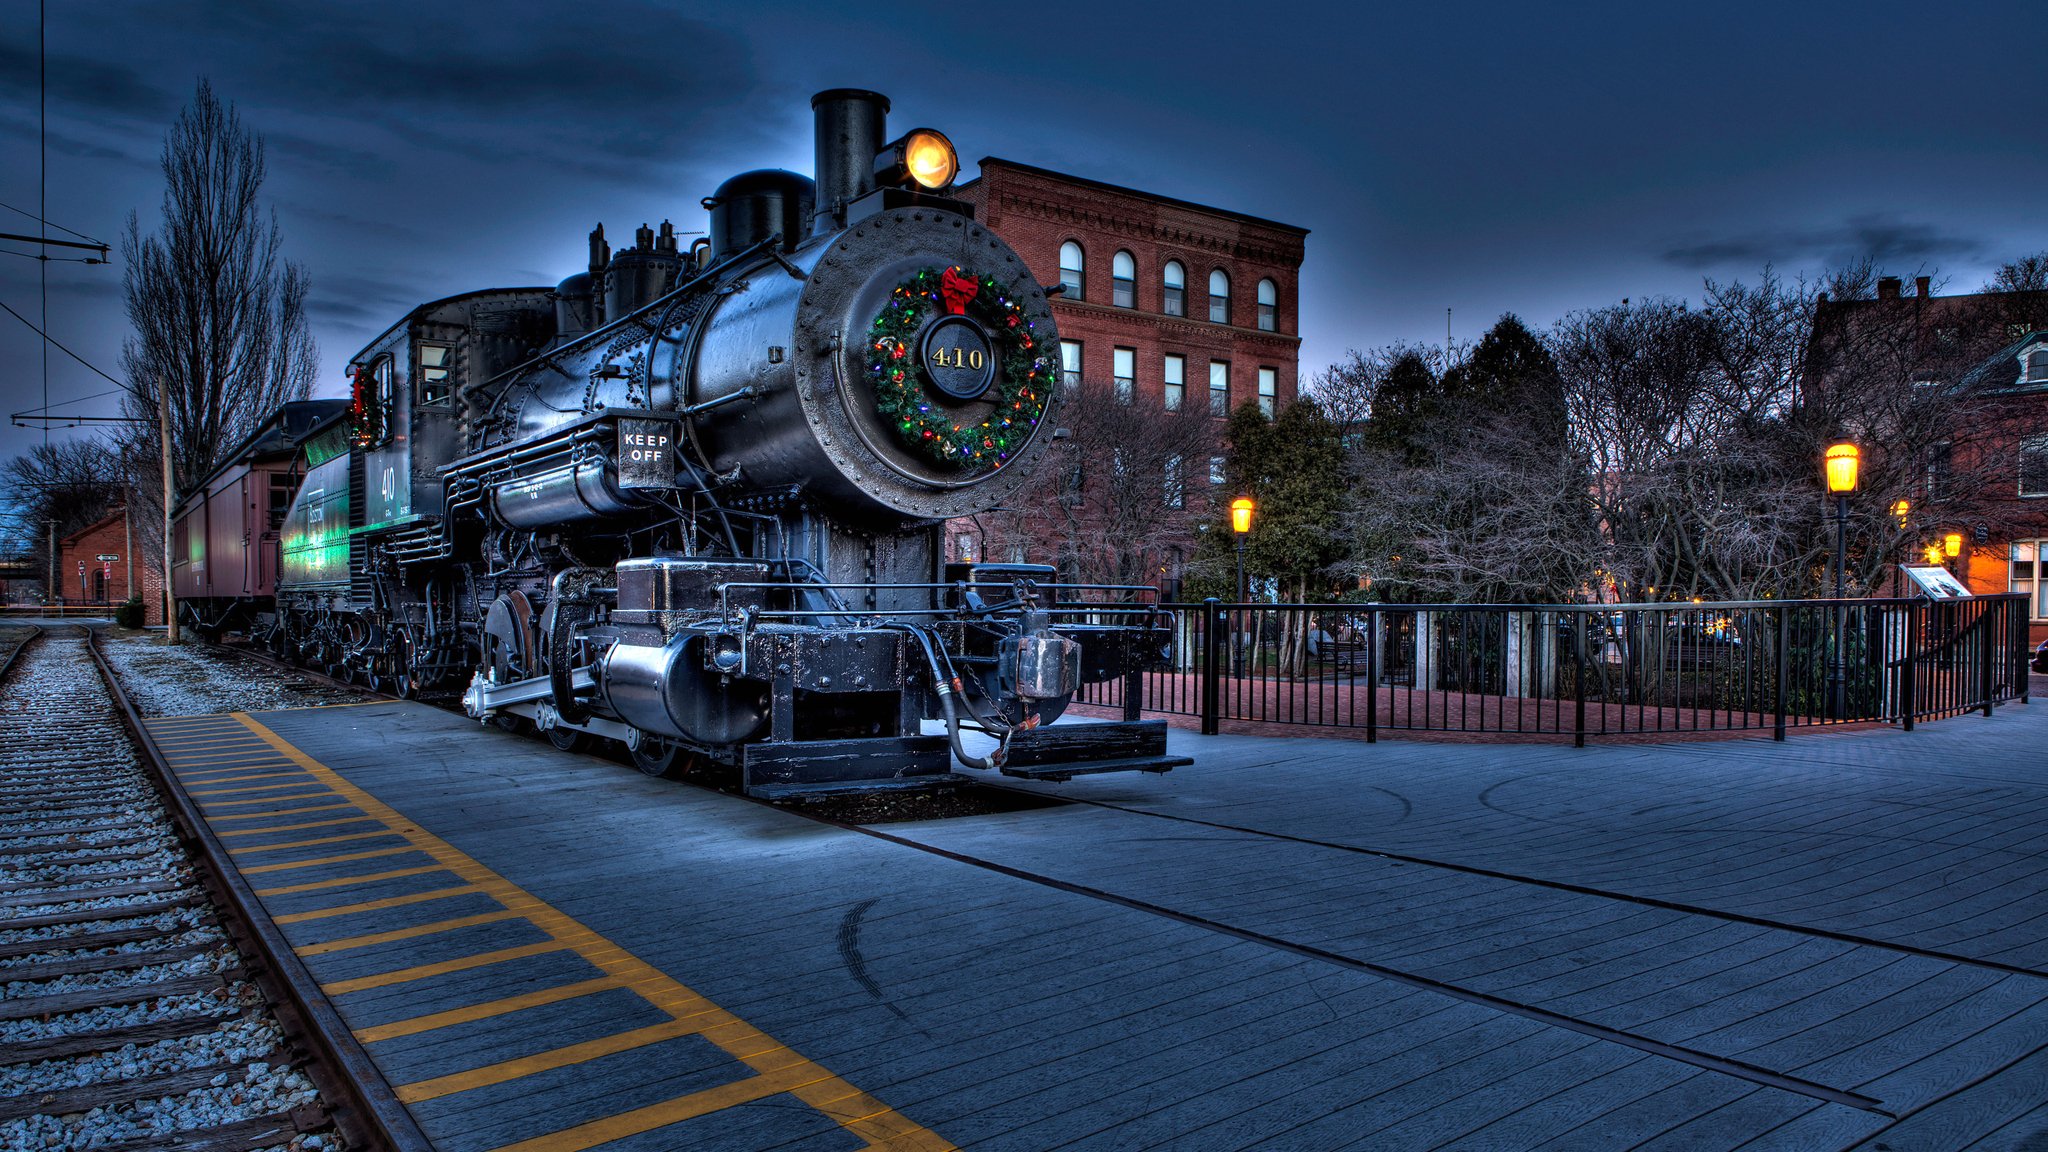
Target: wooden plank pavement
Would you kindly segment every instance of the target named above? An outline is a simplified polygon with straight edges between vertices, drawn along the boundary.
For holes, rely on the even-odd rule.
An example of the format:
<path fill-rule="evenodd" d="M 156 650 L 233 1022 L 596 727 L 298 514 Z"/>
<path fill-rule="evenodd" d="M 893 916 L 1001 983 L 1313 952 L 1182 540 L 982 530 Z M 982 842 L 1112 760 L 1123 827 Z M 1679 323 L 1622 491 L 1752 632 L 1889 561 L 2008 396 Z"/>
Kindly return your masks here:
<path fill-rule="evenodd" d="M 2044 714 L 2038 706 L 1921 730 L 1667 747 L 1455 747 L 1173 734 L 1198 763 L 1164 777 L 1102 776 L 1048 790 L 1092 803 L 886 828 L 884 840 L 550 750 L 414 704 L 160 722 L 192 789 L 276 787 L 201 796 L 218 830 L 280 829 L 236 837 L 271 910 L 392 1082 L 442 1148 L 1374 1148 L 1910 1148 L 2017 1147 L 2047 1125 L 2048 982 L 2041 895 Z M 868 1130 L 785 1091 L 602 967 L 617 952 L 895 1118 Z M 497 918 L 516 892 L 590 930 L 590 950 L 554 948 L 546 916 Z M 464 860 L 509 886 L 479 885 Z"/>

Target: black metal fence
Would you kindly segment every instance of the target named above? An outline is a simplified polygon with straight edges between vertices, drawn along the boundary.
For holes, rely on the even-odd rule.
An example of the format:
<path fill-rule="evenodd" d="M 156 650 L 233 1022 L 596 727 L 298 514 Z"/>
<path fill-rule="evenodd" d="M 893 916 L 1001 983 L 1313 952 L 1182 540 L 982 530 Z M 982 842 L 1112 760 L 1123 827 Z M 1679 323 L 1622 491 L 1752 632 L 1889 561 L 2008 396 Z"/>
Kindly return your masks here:
<path fill-rule="evenodd" d="M 1226 720 L 1362 730 L 1369 741 L 1384 730 L 1570 736 L 1581 746 L 1588 737 L 1755 731 L 1783 738 L 1789 729 L 1874 721 L 1902 725 L 1991 708 L 2027 696 L 2027 600 L 2019 594 L 1958 600 L 1876 599 L 1621 605 L 1166 604 L 1176 627 L 1166 667 L 1087 687 L 1081 701 L 1139 713 L 1197 716 L 1206 734 Z"/>

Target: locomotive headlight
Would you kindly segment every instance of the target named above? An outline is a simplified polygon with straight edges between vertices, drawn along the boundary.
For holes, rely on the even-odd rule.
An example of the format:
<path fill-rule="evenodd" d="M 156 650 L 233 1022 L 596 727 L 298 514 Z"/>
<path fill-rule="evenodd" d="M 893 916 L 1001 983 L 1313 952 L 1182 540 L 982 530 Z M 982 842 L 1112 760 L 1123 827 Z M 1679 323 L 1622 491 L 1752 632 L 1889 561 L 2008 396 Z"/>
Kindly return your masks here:
<path fill-rule="evenodd" d="M 875 174 L 879 184 L 887 186 L 906 186 L 913 184 L 924 190 L 936 191 L 949 186 L 957 176 L 959 168 L 957 154 L 949 139 L 935 129 L 921 128 L 912 131 L 885 146 L 876 158 Z"/>

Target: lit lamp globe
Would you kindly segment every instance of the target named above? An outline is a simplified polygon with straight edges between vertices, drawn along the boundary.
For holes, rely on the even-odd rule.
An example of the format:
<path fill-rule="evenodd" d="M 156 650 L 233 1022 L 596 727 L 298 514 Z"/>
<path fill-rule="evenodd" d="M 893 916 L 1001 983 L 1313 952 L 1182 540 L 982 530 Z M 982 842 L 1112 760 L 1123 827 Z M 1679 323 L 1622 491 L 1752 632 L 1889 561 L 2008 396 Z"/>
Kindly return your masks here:
<path fill-rule="evenodd" d="M 1828 492 L 1838 496 L 1845 495 L 1855 491 L 1857 485 L 1860 451 L 1856 443 L 1842 442 L 1827 447 L 1824 458 L 1824 472 Z"/>
<path fill-rule="evenodd" d="M 1251 529 L 1255 506 L 1254 500 L 1247 497 L 1240 497 L 1232 502 L 1230 506 L 1232 529 L 1238 535 L 1248 534 Z"/>
<path fill-rule="evenodd" d="M 1944 555 L 1950 559 L 1956 558 L 1960 553 L 1963 539 L 1960 532 L 1948 532 L 1943 538 L 1941 547 Z"/>

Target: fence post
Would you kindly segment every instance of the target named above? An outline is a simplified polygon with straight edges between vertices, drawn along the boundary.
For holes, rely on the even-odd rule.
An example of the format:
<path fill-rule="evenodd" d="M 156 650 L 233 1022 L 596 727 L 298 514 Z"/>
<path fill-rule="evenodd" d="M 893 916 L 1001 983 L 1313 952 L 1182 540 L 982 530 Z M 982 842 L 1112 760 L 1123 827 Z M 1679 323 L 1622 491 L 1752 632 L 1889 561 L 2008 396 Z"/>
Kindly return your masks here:
<path fill-rule="evenodd" d="M 1143 673 L 1134 663 L 1128 667 L 1123 677 L 1123 720 L 1128 721 L 1138 721 L 1141 717 L 1143 682 Z"/>
<path fill-rule="evenodd" d="M 1201 658 L 1197 670 L 1200 695 L 1200 732 L 1205 735 L 1217 735 L 1220 730 L 1220 667 L 1222 651 L 1222 614 L 1219 600 L 1213 596 L 1203 602 L 1204 633 Z"/>
<path fill-rule="evenodd" d="M 1920 627 L 1920 614 L 1917 602 L 1909 602 L 1905 608 L 1907 618 L 1906 623 L 1905 657 L 1900 681 L 1903 698 L 1901 710 L 1903 731 L 1914 731 L 1917 709 L 1917 667 L 1919 659 Z"/>
<path fill-rule="evenodd" d="M 1786 719 L 1788 699 L 1788 683 L 1790 664 L 1790 632 L 1788 615 L 1790 608 L 1780 603 L 1777 607 L 1777 630 L 1775 659 L 1774 726 L 1773 740 L 1780 741 L 1786 740 Z"/>
<path fill-rule="evenodd" d="M 1981 621 L 1981 643 L 1983 651 L 1981 663 L 1982 714 L 1987 717 L 1993 716 L 1996 654 L 1998 646 L 1995 642 L 1997 637 L 1997 631 L 1994 627 L 1994 613 L 2003 609 L 2008 601 L 1994 601 L 1987 605 Z"/>
<path fill-rule="evenodd" d="M 2019 703 L 2024 704 L 2029 703 L 2030 693 L 2028 630 L 2028 621 L 2031 611 L 2022 611 L 2020 607 L 2021 601 L 2007 601 L 2013 606 L 2009 611 L 2009 623 L 2012 635 L 2012 657 L 2009 674 L 2014 675 L 2019 689 Z"/>
<path fill-rule="evenodd" d="M 1376 743 L 1378 717 L 1377 694 L 1379 683 L 1378 667 L 1379 631 L 1378 609 L 1368 609 L 1366 633 L 1366 680 L 1368 696 L 1367 707 L 1366 739 L 1368 743 Z"/>
<path fill-rule="evenodd" d="M 1586 674 L 1584 661 L 1588 620 L 1584 613 L 1579 613 L 1574 632 L 1575 700 L 1575 747 L 1584 748 L 1586 738 L 1585 711 Z"/>

